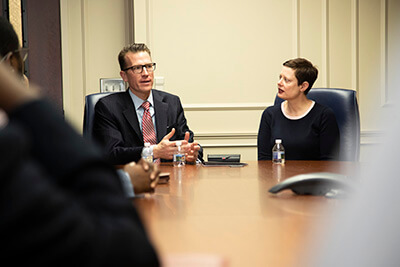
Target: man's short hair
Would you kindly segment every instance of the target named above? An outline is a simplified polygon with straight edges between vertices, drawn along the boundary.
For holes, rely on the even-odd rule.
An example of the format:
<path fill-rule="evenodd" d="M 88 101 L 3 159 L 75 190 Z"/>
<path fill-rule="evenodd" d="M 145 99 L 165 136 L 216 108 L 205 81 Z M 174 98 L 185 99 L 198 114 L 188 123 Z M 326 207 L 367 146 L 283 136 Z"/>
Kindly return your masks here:
<path fill-rule="evenodd" d="M 125 55 L 129 52 L 135 53 L 142 52 L 147 52 L 151 57 L 151 53 L 150 50 L 145 44 L 141 43 L 133 43 L 123 48 L 120 52 L 118 56 L 119 66 L 120 64 L 120 69 L 123 70 L 131 66 L 126 66 L 125 57 Z"/>
<path fill-rule="evenodd" d="M 10 24 L 8 20 L 3 17 L 0 17 L 0 50 L 1 58 L 7 55 L 7 53 L 15 51 L 19 49 L 19 42 L 18 37 L 14 30 L 13 26 Z"/>
<path fill-rule="evenodd" d="M 283 66 L 289 67 L 295 71 L 295 75 L 298 81 L 298 85 L 300 85 L 304 82 L 306 81 L 309 83 L 309 87 L 303 92 L 307 95 L 314 83 L 318 76 L 318 70 L 311 62 L 306 59 L 302 58 L 295 58 L 297 59 L 292 59 L 287 61 L 283 63 Z"/>

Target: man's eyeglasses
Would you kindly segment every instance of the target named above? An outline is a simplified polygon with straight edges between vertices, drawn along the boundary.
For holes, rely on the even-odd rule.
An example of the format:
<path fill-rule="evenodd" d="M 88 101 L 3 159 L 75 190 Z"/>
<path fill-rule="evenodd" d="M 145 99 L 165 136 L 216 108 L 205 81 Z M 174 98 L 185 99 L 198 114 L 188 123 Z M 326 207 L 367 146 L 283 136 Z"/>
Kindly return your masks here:
<path fill-rule="evenodd" d="M 147 63 L 149 64 L 140 65 L 136 65 L 123 69 L 123 71 L 128 71 L 130 68 L 136 74 L 141 74 L 143 72 L 143 68 L 146 68 L 147 72 L 153 72 L 156 68 L 156 63 Z"/>
<path fill-rule="evenodd" d="M 1 62 L 8 60 L 11 56 L 15 54 L 16 55 L 20 55 L 23 62 L 27 59 L 28 55 L 28 48 L 22 48 L 17 50 L 11 51 L 4 56 L 0 61 Z"/>

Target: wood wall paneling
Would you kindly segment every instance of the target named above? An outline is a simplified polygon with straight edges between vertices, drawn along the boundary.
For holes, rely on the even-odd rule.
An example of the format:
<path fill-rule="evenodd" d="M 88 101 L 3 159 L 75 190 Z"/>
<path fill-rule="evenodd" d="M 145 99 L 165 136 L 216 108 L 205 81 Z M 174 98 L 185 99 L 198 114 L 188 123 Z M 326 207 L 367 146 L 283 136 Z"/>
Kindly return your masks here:
<path fill-rule="evenodd" d="M 8 11 L 7 4 L 7 0 L 0 0 L 0 9 L 1 11 L 0 16 L 4 16 L 7 17 L 8 15 L 7 16 Z"/>
<path fill-rule="evenodd" d="M 63 109 L 62 84 L 61 51 L 60 9 L 59 1 L 47 0 L 36 0 L 34 1 L 27 1 L 27 29 L 29 53 L 29 78 L 31 83 L 39 85 L 45 96 L 49 98 L 52 103 L 61 110 Z"/>

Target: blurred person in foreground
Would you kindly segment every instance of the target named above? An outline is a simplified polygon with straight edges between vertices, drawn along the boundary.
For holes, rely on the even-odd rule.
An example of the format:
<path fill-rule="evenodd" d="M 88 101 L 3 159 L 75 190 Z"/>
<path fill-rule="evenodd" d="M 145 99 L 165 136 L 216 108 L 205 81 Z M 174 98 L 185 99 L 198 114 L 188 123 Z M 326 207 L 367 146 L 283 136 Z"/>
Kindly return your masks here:
<path fill-rule="evenodd" d="M 349 199 L 343 199 L 334 206 L 338 209 L 328 214 L 328 220 L 322 223 L 323 227 L 315 235 L 307 253 L 304 266 L 322 266 L 326 267 L 335 266 L 351 267 L 356 266 L 399 266 L 400 262 L 399 250 L 400 246 L 400 203 L 399 192 L 400 182 L 398 162 L 398 156 L 400 149 L 399 135 L 400 127 L 399 101 L 400 97 L 399 91 L 394 91 L 390 99 L 392 104 L 384 109 L 379 117 L 380 125 L 378 129 L 382 129 L 382 137 L 373 148 L 374 153 L 369 153 L 358 166 L 360 170 L 357 178 L 358 184 L 355 192 L 349 195 Z M 399 76 L 398 81 L 392 84 L 400 84 Z"/>
<path fill-rule="evenodd" d="M 113 167 L 107 164 L 95 149 L 87 144 L 63 119 L 61 115 L 44 99 L 40 97 L 35 87 L 27 88 L 16 66 L 22 65 L 23 60 L 20 54 L 14 48 L 4 48 L 9 40 L 8 35 L 16 34 L 6 19 L 0 18 L 1 59 L 0 66 L 0 107 L 7 115 L 7 119 L 2 125 L 0 131 L 0 153 L 1 201 L 0 216 L 1 256 L 4 261 L 19 265 L 25 264 L 29 266 L 44 265 L 122 266 L 126 265 L 159 266 L 158 257 L 132 204 L 124 195 L 121 181 Z M 139 183 L 133 185 L 137 193 L 153 190 L 158 180 L 158 169 L 142 161 L 141 164 L 126 164 L 124 170 Z"/>
<path fill-rule="evenodd" d="M 19 41 L 17 35 L 14 30 L 12 26 L 4 17 L 0 17 L 0 54 L 1 58 L 0 61 L 10 66 L 10 71 L 17 73 L 17 77 L 25 81 L 26 85 L 28 85 L 28 80 L 24 74 L 24 62 L 27 56 L 27 49 L 22 49 L 19 45 Z M 6 113 L 0 108 L 0 127 L 6 124 L 8 119 Z"/>

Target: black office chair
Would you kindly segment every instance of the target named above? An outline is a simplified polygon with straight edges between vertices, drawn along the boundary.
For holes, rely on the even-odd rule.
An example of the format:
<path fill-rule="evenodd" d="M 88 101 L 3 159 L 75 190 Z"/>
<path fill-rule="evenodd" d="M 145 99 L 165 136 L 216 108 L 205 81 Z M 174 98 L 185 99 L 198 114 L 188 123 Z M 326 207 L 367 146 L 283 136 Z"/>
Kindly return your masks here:
<path fill-rule="evenodd" d="M 347 161 L 358 161 L 360 152 L 360 122 L 358 105 L 355 91 L 353 90 L 330 88 L 312 88 L 307 95 L 308 98 L 313 100 L 320 104 L 331 108 L 335 114 L 340 133 L 340 160 Z M 276 97 L 274 105 L 279 104 L 284 101 L 282 98 Z"/>
<path fill-rule="evenodd" d="M 85 98 L 84 123 L 83 121 L 83 135 L 85 139 L 90 140 L 92 139 L 93 122 L 94 118 L 94 109 L 96 104 L 99 99 L 115 92 L 106 92 L 104 93 L 98 93 L 87 95 Z"/>

